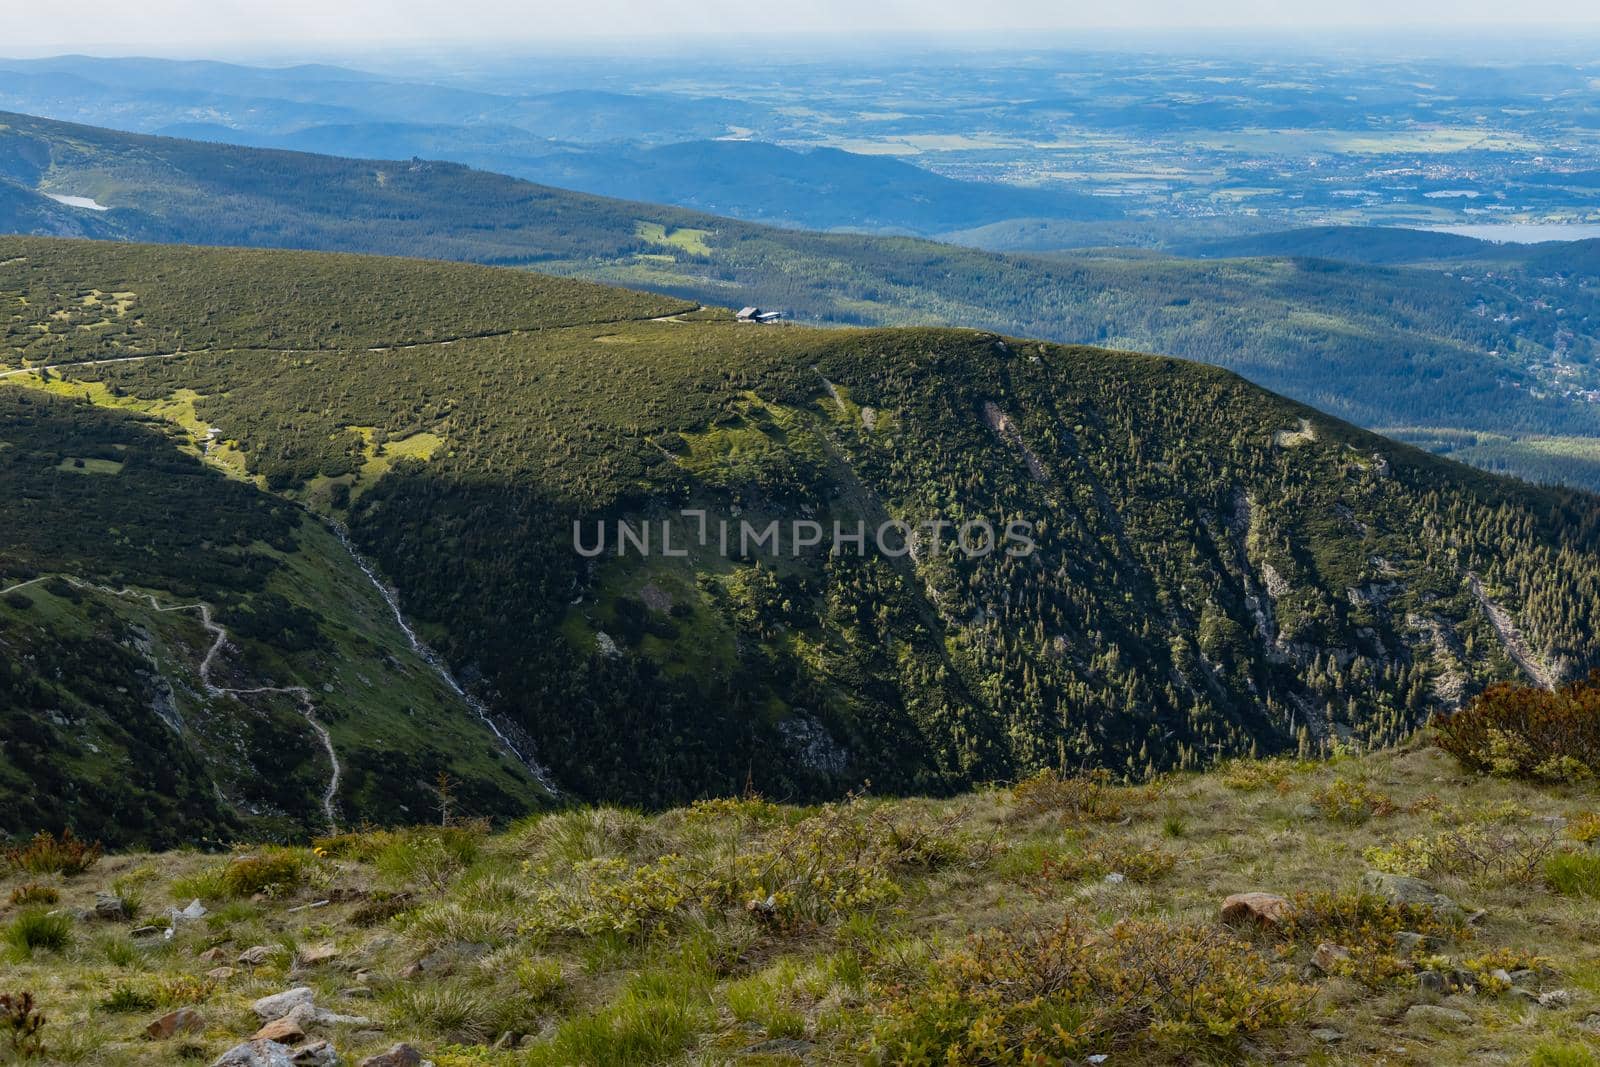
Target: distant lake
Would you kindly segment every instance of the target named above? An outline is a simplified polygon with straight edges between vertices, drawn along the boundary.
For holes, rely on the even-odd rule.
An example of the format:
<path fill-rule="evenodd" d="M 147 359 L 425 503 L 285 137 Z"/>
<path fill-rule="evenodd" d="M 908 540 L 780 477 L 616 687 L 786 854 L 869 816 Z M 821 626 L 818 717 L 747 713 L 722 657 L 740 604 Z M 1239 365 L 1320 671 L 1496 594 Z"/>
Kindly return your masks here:
<path fill-rule="evenodd" d="M 1473 224 L 1453 226 L 1427 227 L 1430 232 L 1444 232 L 1499 243 L 1535 243 L 1553 241 L 1568 241 L 1600 238 L 1600 224 L 1576 223 L 1572 224 L 1550 223 L 1506 223 L 1502 224 Z"/>
<path fill-rule="evenodd" d="M 96 211 L 109 211 L 108 207 L 97 203 L 93 198 L 61 194 L 45 193 L 44 195 L 53 200 L 64 205 Z"/>

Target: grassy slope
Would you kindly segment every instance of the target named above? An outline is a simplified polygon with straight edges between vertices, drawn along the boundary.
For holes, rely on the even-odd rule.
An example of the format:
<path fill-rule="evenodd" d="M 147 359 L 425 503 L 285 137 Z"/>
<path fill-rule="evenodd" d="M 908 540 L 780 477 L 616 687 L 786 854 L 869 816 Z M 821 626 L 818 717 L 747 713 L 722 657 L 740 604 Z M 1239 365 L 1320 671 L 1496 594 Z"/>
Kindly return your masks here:
<path fill-rule="evenodd" d="M 17 149 L 19 180 L 91 195 L 117 207 L 96 224 L 131 239 L 339 249 L 531 266 L 727 305 L 762 304 L 814 321 L 865 324 L 956 324 L 1067 342 L 1118 345 L 1216 363 L 1317 407 L 1368 426 L 1433 425 L 1483 430 L 1597 435 L 1600 425 L 1589 406 L 1541 393 L 1530 365 L 1548 358 L 1559 328 L 1575 328 L 1574 351 L 1593 353 L 1586 308 L 1558 322 L 1553 308 L 1536 310 L 1515 279 L 1457 278 L 1438 272 L 1269 259 L 1222 263 L 1159 257 L 1133 263 L 1091 254 L 1049 257 L 1004 256 L 917 240 L 816 234 L 768 228 L 686 211 L 564 192 L 448 164 L 349 160 L 140 136 L 11 115 L 0 117 L 0 136 Z M 705 245 L 652 236 L 701 231 Z M 1532 274 L 1566 271 L 1562 262 Z"/>
<path fill-rule="evenodd" d="M 8 426 L 0 473 L 6 487 L 0 589 L 42 575 L 154 592 L 163 605 L 206 602 L 229 632 L 232 646 L 217 662 L 212 681 L 231 688 L 306 686 L 344 764 L 337 809 L 343 820 L 387 822 L 418 817 L 436 803 L 430 786 L 446 770 L 471 811 L 525 812 L 543 793 L 409 645 L 380 596 L 331 533 L 238 479 L 247 478 L 243 454 L 226 439 L 208 443 L 203 396 L 189 389 L 152 401 L 89 384 L 30 374 L 0 380 L 50 392 L 59 402 L 36 403 L 14 388 L 0 398 Z M 8 690 L 8 737 L 28 747 L 0 757 L 0 782 L 24 803 L 8 805 L 2 825 L 12 833 L 71 823 L 115 841 L 169 842 L 249 833 L 299 836 L 324 825 L 317 801 L 332 769 L 293 695 L 206 696 L 197 669 L 211 642 L 194 612 L 161 612 L 141 600 L 57 584 L 31 586 L 0 606 L 0 640 L 13 664 L 37 663 L 43 683 L 25 670 Z M 301 258 L 290 272 L 251 269 L 262 253 L 125 249 L 94 271 L 99 287 L 71 285 L 84 245 L 33 242 L 9 248 L 0 285 L 7 306 L 0 369 L 166 353 L 212 345 L 349 346 L 402 345 L 690 310 L 684 302 L 509 272 L 332 256 Z M 365 464 L 373 477 L 397 458 L 426 459 L 418 440 L 397 443 Z M 422 307 L 403 295 L 424 284 L 438 299 Z M 338 285 L 337 310 L 305 300 Z M 194 462 L 202 455 L 226 480 Z"/>
<path fill-rule="evenodd" d="M 97 890 L 137 895 L 147 916 L 201 894 L 212 912 L 168 941 L 130 942 L 128 923 L 73 920 L 65 947 L 10 953 L 3 989 L 33 991 L 51 1021 L 44 1030 L 51 1062 L 134 1066 L 213 1056 L 255 1029 L 249 1002 L 292 985 L 310 984 L 325 1007 L 374 1019 L 384 1031 L 345 1025 L 314 1028 L 352 1059 L 405 1038 L 445 1067 L 571 1063 L 850 1063 L 899 1054 L 884 1045 L 914 1023 L 926 1039 L 919 1062 L 942 1062 L 961 1010 L 927 997 L 962 971 L 950 963 L 973 932 L 1048 930 L 1066 918 L 1093 943 L 1154 928 L 1169 966 L 1188 939 L 1226 937 L 1216 919 L 1222 897 L 1241 891 L 1355 895 L 1359 880 L 1399 842 L 1453 833 L 1528 847 L 1526 865 L 1487 849 L 1485 868 L 1428 873 L 1430 883 L 1485 918 L 1432 946 L 1395 951 L 1384 932 L 1309 930 L 1291 939 L 1246 930 L 1223 942 L 1229 967 L 1258 959 L 1272 982 L 1305 981 L 1288 1024 L 1228 1037 L 1142 1031 L 1138 1012 L 1087 1041 L 1078 1055 L 1104 1051 L 1120 1062 L 1503 1063 L 1592 1064 L 1600 1050 L 1590 1021 L 1600 1005 L 1600 960 L 1592 946 L 1592 898 L 1555 893 L 1544 881 L 1544 856 L 1564 851 L 1595 855 L 1571 836 L 1593 816 L 1593 790 L 1468 778 L 1437 750 L 1418 747 L 1318 764 L 1249 764 L 1136 789 L 989 790 L 941 801 L 869 801 L 814 810 L 729 801 L 647 818 L 617 809 L 585 809 L 537 818 L 489 839 L 458 832 L 449 839 L 467 862 L 430 861 L 430 830 L 332 841 L 330 858 L 294 852 L 304 878 L 261 899 L 224 900 L 215 890 L 221 859 L 193 853 L 112 856 L 79 878 L 0 876 L 0 898 L 30 879 L 60 889 L 62 908 L 90 907 Z M 204 1018 L 203 1033 L 155 1044 L 138 1036 L 149 1018 L 187 1004 Z M 1082 1020 L 1104 991 L 1092 985 L 1073 995 L 1045 988 L 1033 1018 Z M 1372 952 L 1355 972 L 1328 974 L 1306 969 L 1322 940 Z M 1476 966 L 1475 991 L 1438 992 L 1419 987 L 1416 971 Z M 264 963 L 209 980 L 201 952 L 215 947 L 224 964 L 257 943 L 270 948 Z M 1539 957 L 1522 988 L 1534 995 L 1563 991 L 1541 1008 L 1483 975 Z M 1437 1026 L 1406 1012 L 1417 1003 L 1464 1011 L 1466 1024 Z M 771 922 L 743 904 L 792 879 Z M 331 962 L 299 966 L 296 954 L 323 944 L 338 950 Z M 762 856 L 787 841 L 787 862 L 763 876 Z M 1031 988 L 996 988 L 996 1003 L 1024 1002 Z M 401 914 L 385 922 L 380 902 L 399 892 Z M 1050 803 L 1065 796 L 1092 801 L 1087 811 Z M 1365 798 L 1342 817 L 1331 797 Z M 429 970 L 407 974 L 408 963 L 437 953 Z M 527 1048 L 489 1049 L 504 1033 Z M 826 869 L 834 889 L 808 881 Z"/>
<path fill-rule="evenodd" d="M 1471 473 L 1331 421 L 1217 370 L 1163 359 L 1014 342 L 966 331 L 827 331 L 743 327 L 716 313 L 662 318 L 672 303 L 608 290 L 573 289 L 608 320 L 540 329 L 518 313 L 564 283 L 477 268 L 286 254 L 185 251 L 12 240 L 31 268 L 14 276 L 34 290 L 10 334 L 69 358 L 161 349 L 161 338 L 212 338 L 178 357 L 70 370 L 67 382 L 7 378 L 176 417 L 190 433 L 221 427 L 218 460 L 345 520 L 400 588 L 408 609 L 499 710 L 528 728 L 560 778 L 582 795 L 661 803 L 734 788 L 748 775 L 779 796 L 831 794 L 869 777 L 882 788 L 935 790 L 1055 763 L 1109 763 L 1134 774 L 1252 748 L 1295 748 L 1309 719 L 1311 745 L 1348 730 L 1375 741 L 1395 735 L 1460 686 L 1516 672 L 1466 576 L 1475 570 L 1525 629 L 1535 652 L 1569 671 L 1593 660 L 1589 503 Z M 723 515 L 907 518 L 1026 515 L 1047 529 L 1037 566 L 930 558 L 897 567 L 804 556 L 765 574 L 712 556 L 580 566 L 569 539 L 573 520 L 658 517 L 691 502 Z M 447 324 L 467 297 L 482 308 L 474 337 L 389 346 L 386 328 L 412 339 L 435 307 Z M 72 318 L 92 291 L 134 293 L 129 310 L 96 333 Z M 797 750 L 793 730 L 822 731 L 849 757 L 842 771 Z M 985 404 L 1006 412 L 1042 467 L 1036 478 L 1019 447 L 985 426 Z M 288 291 L 295 301 L 279 319 L 280 348 L 240 349 Z M 225 309 L 210 303 L 208 286 L 231 295 Z M 624 655 L 604 656 L 602 632 Z"/>

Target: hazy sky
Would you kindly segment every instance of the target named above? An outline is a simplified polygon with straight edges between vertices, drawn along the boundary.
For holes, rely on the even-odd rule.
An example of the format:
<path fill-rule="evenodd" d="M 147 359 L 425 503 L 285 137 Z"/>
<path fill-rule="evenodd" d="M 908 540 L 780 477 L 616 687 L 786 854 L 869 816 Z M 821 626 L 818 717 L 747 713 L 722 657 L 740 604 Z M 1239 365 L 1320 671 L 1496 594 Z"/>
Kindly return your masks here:
<path fill-rule="evenodd" d="M 1593 29 L 1600 24 L 1600 5 L 1588 0 L 1347 0 L 1322 4 L 1303 0 L 1094 0 L 787 0 L 422 0 L 137 0 L 109 7 L 71 7 L 32 0 L 0 0 L 0 55 L 38 54 L 63 50 L 159 54 L 245 53 L 287 45 L 311 52 L 367 45 L 484 42 L 511 46 L 585 39 L 731 33 L 761 38 L 788 33 L 878 34 L 888 31 L 939 33 L 964 31 L 1205 28 L 1306 29 L 1322 26 L 1379 28 L 1423 25 L 1459 30 L 1476 26 Z"/>

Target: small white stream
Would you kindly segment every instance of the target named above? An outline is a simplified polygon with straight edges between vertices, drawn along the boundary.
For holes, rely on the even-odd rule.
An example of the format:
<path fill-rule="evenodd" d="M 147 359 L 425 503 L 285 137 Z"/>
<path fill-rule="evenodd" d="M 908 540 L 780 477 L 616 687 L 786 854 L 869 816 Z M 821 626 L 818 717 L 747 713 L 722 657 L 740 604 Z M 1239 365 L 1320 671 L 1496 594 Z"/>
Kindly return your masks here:
<path fill-rule="evenodd" d="M 338 524 L 328 523 L 330 528 L 356 564 L 378 592 L 390 610 L 396 623 L 406 636 L 413 649 L 463 702 L 467 705 L 494 734 L 508 751 L 518 759 L 553 797 L 561 795 L 550 779 L 548 770 L 530 753 L 523 753 L 498 726 L 488 708 L 457 681 L 440 655 L 419 638 L 402 613 L 395 592 L 385 583 L 351 542 L 345 529 Z"/>

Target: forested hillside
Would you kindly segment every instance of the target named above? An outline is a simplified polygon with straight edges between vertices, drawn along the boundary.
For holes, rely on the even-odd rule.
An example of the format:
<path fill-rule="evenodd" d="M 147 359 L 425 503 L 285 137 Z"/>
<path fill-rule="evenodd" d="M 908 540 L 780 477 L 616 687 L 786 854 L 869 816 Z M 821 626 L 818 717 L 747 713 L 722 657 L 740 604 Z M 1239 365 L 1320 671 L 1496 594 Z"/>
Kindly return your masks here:
<path fill-rule="evenodd" d="M 1557 464 L 1536 437 L 1600 438 L 1600 414 L 1588 398 L 1600 385 L 1594 362 L 1599 315 L 1591 251 L 1563 245 L 1514 261 L 1496 253 L 1466 269 L 1394 267 L 1293 258 L 1214 261 L 1093 252 L 1013 257 L 913 239 L 811 233 L 769 228 L 683 210 L 575 194 L 442 162 L 356 160 L 126 134 L 15 115 L 0 115 L 0 175 L 28 188 L 95 198 L 110 211 L 75 210 L 87 230 L 73 231 L 25 215 L 7 225 L 16 231 L 116 236 L 144 240 L 364 251 L 512 265 L 603 280 L 717 305 L 759 304 L 824 324 L 959 325 L 1061 341 L 1160 352 L 1228 367 L 1265 386 L 1369 428 L 1435 431 L 1416 439 L 1449 442 L 1461 431 L 1506 436 L 1497 465 L 1533 477 L 1600 489 L 1600 469 L 1569 448 Z M 1196 251 L 1282 255 L 1334 254 L 1385 262 L 1404 255 L 1394 231 L 1337 230 Z M 1475 244 L 1426 238 L 1423 259 Z"/>
<path fill-rule="evenodd" d="M 8 306 L 7 355 L 56 367 L 2 378 L 19 404 L 42 388 L 95 405 L 132 406 L 169 419 L 212 463 L 341 523 L 399 591 L 402 608 L 503 722 L 515 724 L 565 792 L 652 804 L 753 786 L 773 796 L 831 796 L 869 779 L 880 789 L 941 791 L 1052 766 L 1104 766 L 1135 776 L 1230 755 L 1387 740 L 1496 677 L 1554 681 L 1600 661 L 1595 633 L 1600 585 L 1595 498 L 1527 487 L 1428 457 L 1198 364 L 953 330 L 760 328 L 660 298 L 476 267 L 303 254 L 188 249 L 0 238 L 0 300 Z M 784 547 L 780 557 L 697 542 L 685 507 L 737 522 L 960 522 L 1033 523 L 1035 553 L 968 556 L 924 537 L 908 557 Z M 668 522 L 687 556 L 576 553 L 573 524 Z"/>

